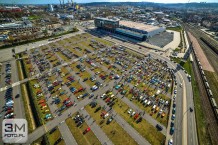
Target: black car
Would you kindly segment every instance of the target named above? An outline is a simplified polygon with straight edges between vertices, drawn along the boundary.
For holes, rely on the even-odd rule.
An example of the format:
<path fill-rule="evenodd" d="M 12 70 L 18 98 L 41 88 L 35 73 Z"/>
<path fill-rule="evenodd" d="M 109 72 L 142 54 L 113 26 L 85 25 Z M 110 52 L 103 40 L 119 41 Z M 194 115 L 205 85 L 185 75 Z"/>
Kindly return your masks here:
<path fill-rule="evenodd" d="M 15 98 L 19 98 L 20 96 L 20 94 L 17 94 L 15 97 Z"/>
<path fill-rule="evenodd" d="M 51 134 L 58 129 L 56 127 L 52 129 L 49 133 L 50 134 Z"/>
<path fill-rule="evenodd" d="M 159 131 L 163 130 L 163 127 L 158 124 L 157 123 L 156 127 Z"/>
<path fill-rule="evenodd" d="M 89 78 L 84 78 L 83 82 L 87 81 L 88 79 Z"/>
<path fill-rule="evenodd" d="M 55 141 L 54 145 L 56 145 L 60 142 L 62 142 L 60 141 L 64 138 L 61 137 L 59 138 Z"/>
<path fill-rule="evenodd" d="M 140 117 L 136 122 L 136 123 L 140 123 L 142 121 L 142 117 Z"/>

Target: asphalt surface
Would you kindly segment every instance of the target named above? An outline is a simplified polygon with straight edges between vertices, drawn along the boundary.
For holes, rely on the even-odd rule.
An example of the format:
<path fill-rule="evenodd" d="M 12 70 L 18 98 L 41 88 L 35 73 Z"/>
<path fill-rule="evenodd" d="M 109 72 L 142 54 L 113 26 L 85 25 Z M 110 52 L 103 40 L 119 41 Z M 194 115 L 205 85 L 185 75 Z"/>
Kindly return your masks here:
<path fill-rule="evenodd" d="M 67 122 L 63 122 L 59 125 L 59 129 L 66 145 L 78 145 L 71 132 L 66 123 Z"/>
<path fill-rule="evenodd" d="M 14 110 L 15 118 L 24 118 L 25 120 L 25 112 L 22 98 L 21 93 L 20 86 L 15 86 L 17 87 L 13 87 L 13 91 L 12 93 L 14 104 Z M 9 86 L 7 87 L 8 89 L 10 85 L 7 85 L 5 82 L 5 64 L 9 62 L 11 65 L 11 79 L 12 83 L 15 82 L 19 81 L 19 78 L 17 73 L 17 69 L 16 60 L 12 60 L 10 61 L 9 61 L 2 63 L 1 76 L 0 87 L 5 86 Z M 0 118 L 0 122 L 2 122 L 3 121 L 5 112 L 2 111 L 3 108 L 2 108 L 5 104 L 6 103 L 4 98 L 5 94 L 5 91 L 1 91 L 3 92 L 0 92 L 0 103 L 1 113 L 0 113 L 2 116 Z M 15 96 L 18 94 L 20 94 L 20 96 L 19 98 L 15 98 Z M 2 125 L 0 125 L 0 130 L 2 130 Z M 3 144 L 2 140 L 0 140 L 0 144 Z M 2 137 L 2 134 L 0 134 L 0 137 Z"/>

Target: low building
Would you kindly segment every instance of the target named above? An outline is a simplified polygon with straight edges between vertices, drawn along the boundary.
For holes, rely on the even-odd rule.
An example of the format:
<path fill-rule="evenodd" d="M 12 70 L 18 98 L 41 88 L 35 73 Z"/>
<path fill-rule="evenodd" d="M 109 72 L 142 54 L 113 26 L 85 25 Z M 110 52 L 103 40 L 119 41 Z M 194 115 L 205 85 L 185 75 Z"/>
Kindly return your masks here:
<path fill-rule="evenodd" d="M 165 27 L 161 27 L 150 25 L 146 25 L 142 23 L 140 23 L 129 21 L 121 21 L 117 19 L 99 18 L 99 17 L 95 19 L 95 25 L 98 29 L 102 29 L 119 34 L 135 39 L 143 41 L 144 40 L 157 34 L 161 33 L 167 29 Z"/>
<path fill-rule="evenodd" d="M 107 31 L 115 32 L 115 29 L 119 27 L 119 19 L 111 19 L 98 17 L 96 18 L 95 18 L 94 22 L 96 27 L 102 29 L 109 30 Z"/>
<path fill-rule="evenodd" d="M 121 21 L 119 22 L 120 28 L 121 28 L 132 31 L 132 32 L 146 35 L 147 38 L 151 37 L 157 34 L 164 32 L 167 29 L 164 27 L 160 27 L 151 25 L 147 25 L 142 23 L 140 23 L 129 21 Z"/>

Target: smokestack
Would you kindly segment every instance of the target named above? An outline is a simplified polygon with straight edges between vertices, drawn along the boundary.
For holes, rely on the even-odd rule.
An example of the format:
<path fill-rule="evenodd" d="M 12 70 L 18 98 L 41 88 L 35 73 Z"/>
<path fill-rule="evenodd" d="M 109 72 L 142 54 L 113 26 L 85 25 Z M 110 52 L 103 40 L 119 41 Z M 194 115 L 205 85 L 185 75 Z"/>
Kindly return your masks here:
<path fill-rule="evenodd" d="M 62 7 L 61 2 L 61 0 L 59 0 L 60 2 L 60 7 Z"/>

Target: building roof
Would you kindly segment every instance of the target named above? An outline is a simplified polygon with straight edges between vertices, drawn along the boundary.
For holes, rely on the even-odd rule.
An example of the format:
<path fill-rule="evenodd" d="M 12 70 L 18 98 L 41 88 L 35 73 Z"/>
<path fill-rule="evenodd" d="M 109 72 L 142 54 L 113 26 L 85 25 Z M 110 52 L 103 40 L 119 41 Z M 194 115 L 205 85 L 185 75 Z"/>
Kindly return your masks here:
<path fill-rule="evenodd" d="M 96 17 L 95 19 L 101 19 L 102 20 L 115 22 L 119 21 L 119 19 L 112 19 L 100 17 Z"/>
<path fill-rule="evenodd" d="M 136 29 L 145 31 L 149 32 L 153 31 L 157 29 L 159 29 L 159 27 L 151 25 L 146 25 L 142 23 L 140 23 L 129 21 L 120 21 L 119 24 L 123 26 Z"/>

